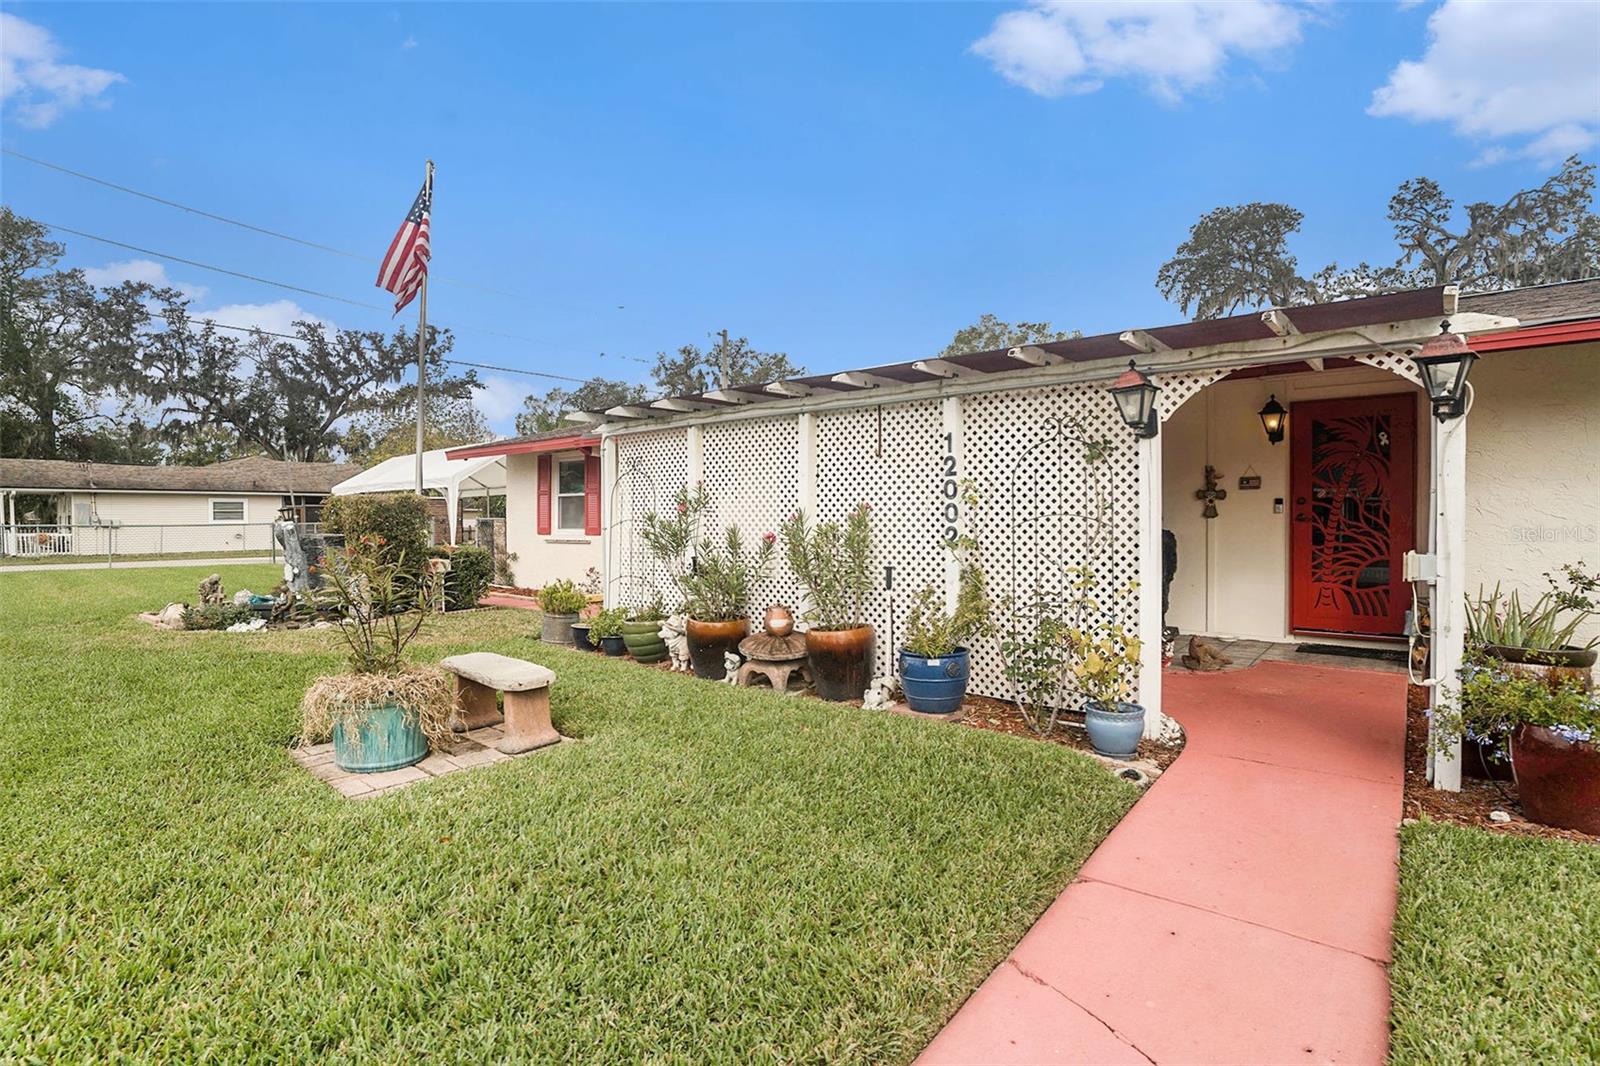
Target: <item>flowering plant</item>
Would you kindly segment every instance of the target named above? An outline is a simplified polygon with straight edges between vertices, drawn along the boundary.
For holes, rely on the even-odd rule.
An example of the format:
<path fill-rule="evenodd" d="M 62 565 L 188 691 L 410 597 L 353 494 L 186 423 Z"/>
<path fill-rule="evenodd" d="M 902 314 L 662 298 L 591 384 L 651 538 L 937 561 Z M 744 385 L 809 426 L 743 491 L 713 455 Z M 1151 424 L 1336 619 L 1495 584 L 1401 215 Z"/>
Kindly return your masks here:
<path fill-rule="evenodd" d="M 864 605 L 871 588 L 871 540 L 870 505 L 862 501 L 849 513 L 843 522 L 823 522 L 810 526 L 803 510 L 795 510 L 781 525 L 786 560 L 791 570 L 805 588 L 810 602 L 810 609 L 803 615 L 819 630 L 844 630 L 858 628 L 864 624 Z M 778 537 L 769 533 L 769 547 Z"/>
<path fill-rule="evenodd" d="M 1600 736 L 1600 698 L 1585 690 L 1583 679 L 1575 674 L 1556 671 L 1541 675 L 1503 663 L 1481 652 L 1473 652 L 1462 667 L 1460 690 L 1430 712 L 1435 727 L 1433 734 L 1436 751 L 1447 751 L 1459 736 L 1472 740 L 1506 737 L 1521 725 L 1541 726 L 1557 732 L 1571 742 L 1593 741 Z"/>

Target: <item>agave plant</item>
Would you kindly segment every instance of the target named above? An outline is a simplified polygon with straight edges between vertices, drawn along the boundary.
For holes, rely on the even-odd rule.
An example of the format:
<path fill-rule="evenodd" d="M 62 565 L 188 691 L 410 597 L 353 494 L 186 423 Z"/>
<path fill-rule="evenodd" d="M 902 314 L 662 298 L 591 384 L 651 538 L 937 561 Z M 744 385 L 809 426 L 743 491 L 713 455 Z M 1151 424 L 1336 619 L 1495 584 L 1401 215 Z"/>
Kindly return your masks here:
<path fill-rule="evenodd" d="M 1474 644 L 1538 650 L 1558 650 L 1577 646 L 1586 650 L 1600 645 L 1600 635 L 1581 645 L 1575 645 L 1576 633 L 1586 620 L 1597 613 L 1596 593 L 1600 588 L 1600 577 L 1585 572 L 1583 561 L 1561 567 L 1561 580 L 1551 573 L 1545 575 L 1550 588 L 1530 605 L 1524 605 L 1517 589 L 1504 596 L 1499 583 L 1486 595 L 1481 588 L 1476 598 L 1467 596 L 1468 640 Z"/>

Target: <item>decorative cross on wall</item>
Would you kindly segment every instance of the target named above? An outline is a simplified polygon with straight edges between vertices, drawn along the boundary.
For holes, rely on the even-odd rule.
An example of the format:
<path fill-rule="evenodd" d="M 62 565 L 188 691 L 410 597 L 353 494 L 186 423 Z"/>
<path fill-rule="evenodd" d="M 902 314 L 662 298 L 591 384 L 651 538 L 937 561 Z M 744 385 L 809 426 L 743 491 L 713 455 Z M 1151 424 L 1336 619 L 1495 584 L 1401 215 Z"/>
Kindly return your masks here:
<path fill-rule="evenodd" d="M 1205 468 L 1205 487 L 1195 492 L 1195 498 L 1204 501 L 1205 506 L 1202 515 L 1206 519 L 1213 519 L 1219 517 L 1216 502 L 1227 497 L 1227 491 L 1218 487 L 1220 476 L 1214 467 L 1208 464 Z"/>

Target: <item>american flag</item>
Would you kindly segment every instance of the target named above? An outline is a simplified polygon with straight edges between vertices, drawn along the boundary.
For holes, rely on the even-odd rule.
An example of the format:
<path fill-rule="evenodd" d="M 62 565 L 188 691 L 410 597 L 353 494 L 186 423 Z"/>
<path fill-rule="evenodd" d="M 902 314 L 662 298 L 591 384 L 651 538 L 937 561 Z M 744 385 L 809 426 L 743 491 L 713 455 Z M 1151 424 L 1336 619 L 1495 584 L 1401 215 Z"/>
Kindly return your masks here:
<path fill-rule="evenodd" d="M 391 243 L 380 268 L 376 285 L 396 295 L 395 310 L 396 314 L 414 299 L 425 278 L 431 253 L 429 232 L 432 194 L 432 174 L 431 169 L 410 210 Z"/>

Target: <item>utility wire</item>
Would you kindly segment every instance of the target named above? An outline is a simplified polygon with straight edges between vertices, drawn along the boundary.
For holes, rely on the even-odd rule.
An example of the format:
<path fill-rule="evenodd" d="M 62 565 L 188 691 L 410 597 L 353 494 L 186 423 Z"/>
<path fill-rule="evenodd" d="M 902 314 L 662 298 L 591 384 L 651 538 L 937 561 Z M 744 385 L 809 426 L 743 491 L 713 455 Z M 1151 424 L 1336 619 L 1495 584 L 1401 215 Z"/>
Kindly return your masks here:
<path fill-rule="evenodd" d="M 262 284 L 338 302 L 357 307 L 383 312 L 390 309 L 381 306 L 253 275 L 150 249 L 40 220 L 33 220 L 50 229 L 162 259 Z M 535 339 L 476 327 L 455 325 L 450 327 L 459 332 L 477 333 L 523 343 L 537 345 L 545 343 Z M 617 357 L 647 365 L 648 361 L 638 357 L 622 355 Z M 606 358 L 606 353 L 599 353 L 600 358 Z"/>
<path fill-rule="evenodd" d="M 381 263 L 378 259 L 301 238 L 194 207 L 135 189 L 4 147 L 0 152 L 10 156 L 90 182 L 205 218 L 328 253 L 368 263 Z M 434 274 L 432 280 L 480 290 L 498 295 L 521 299 L 521 295 L 472 282 Z"/>

